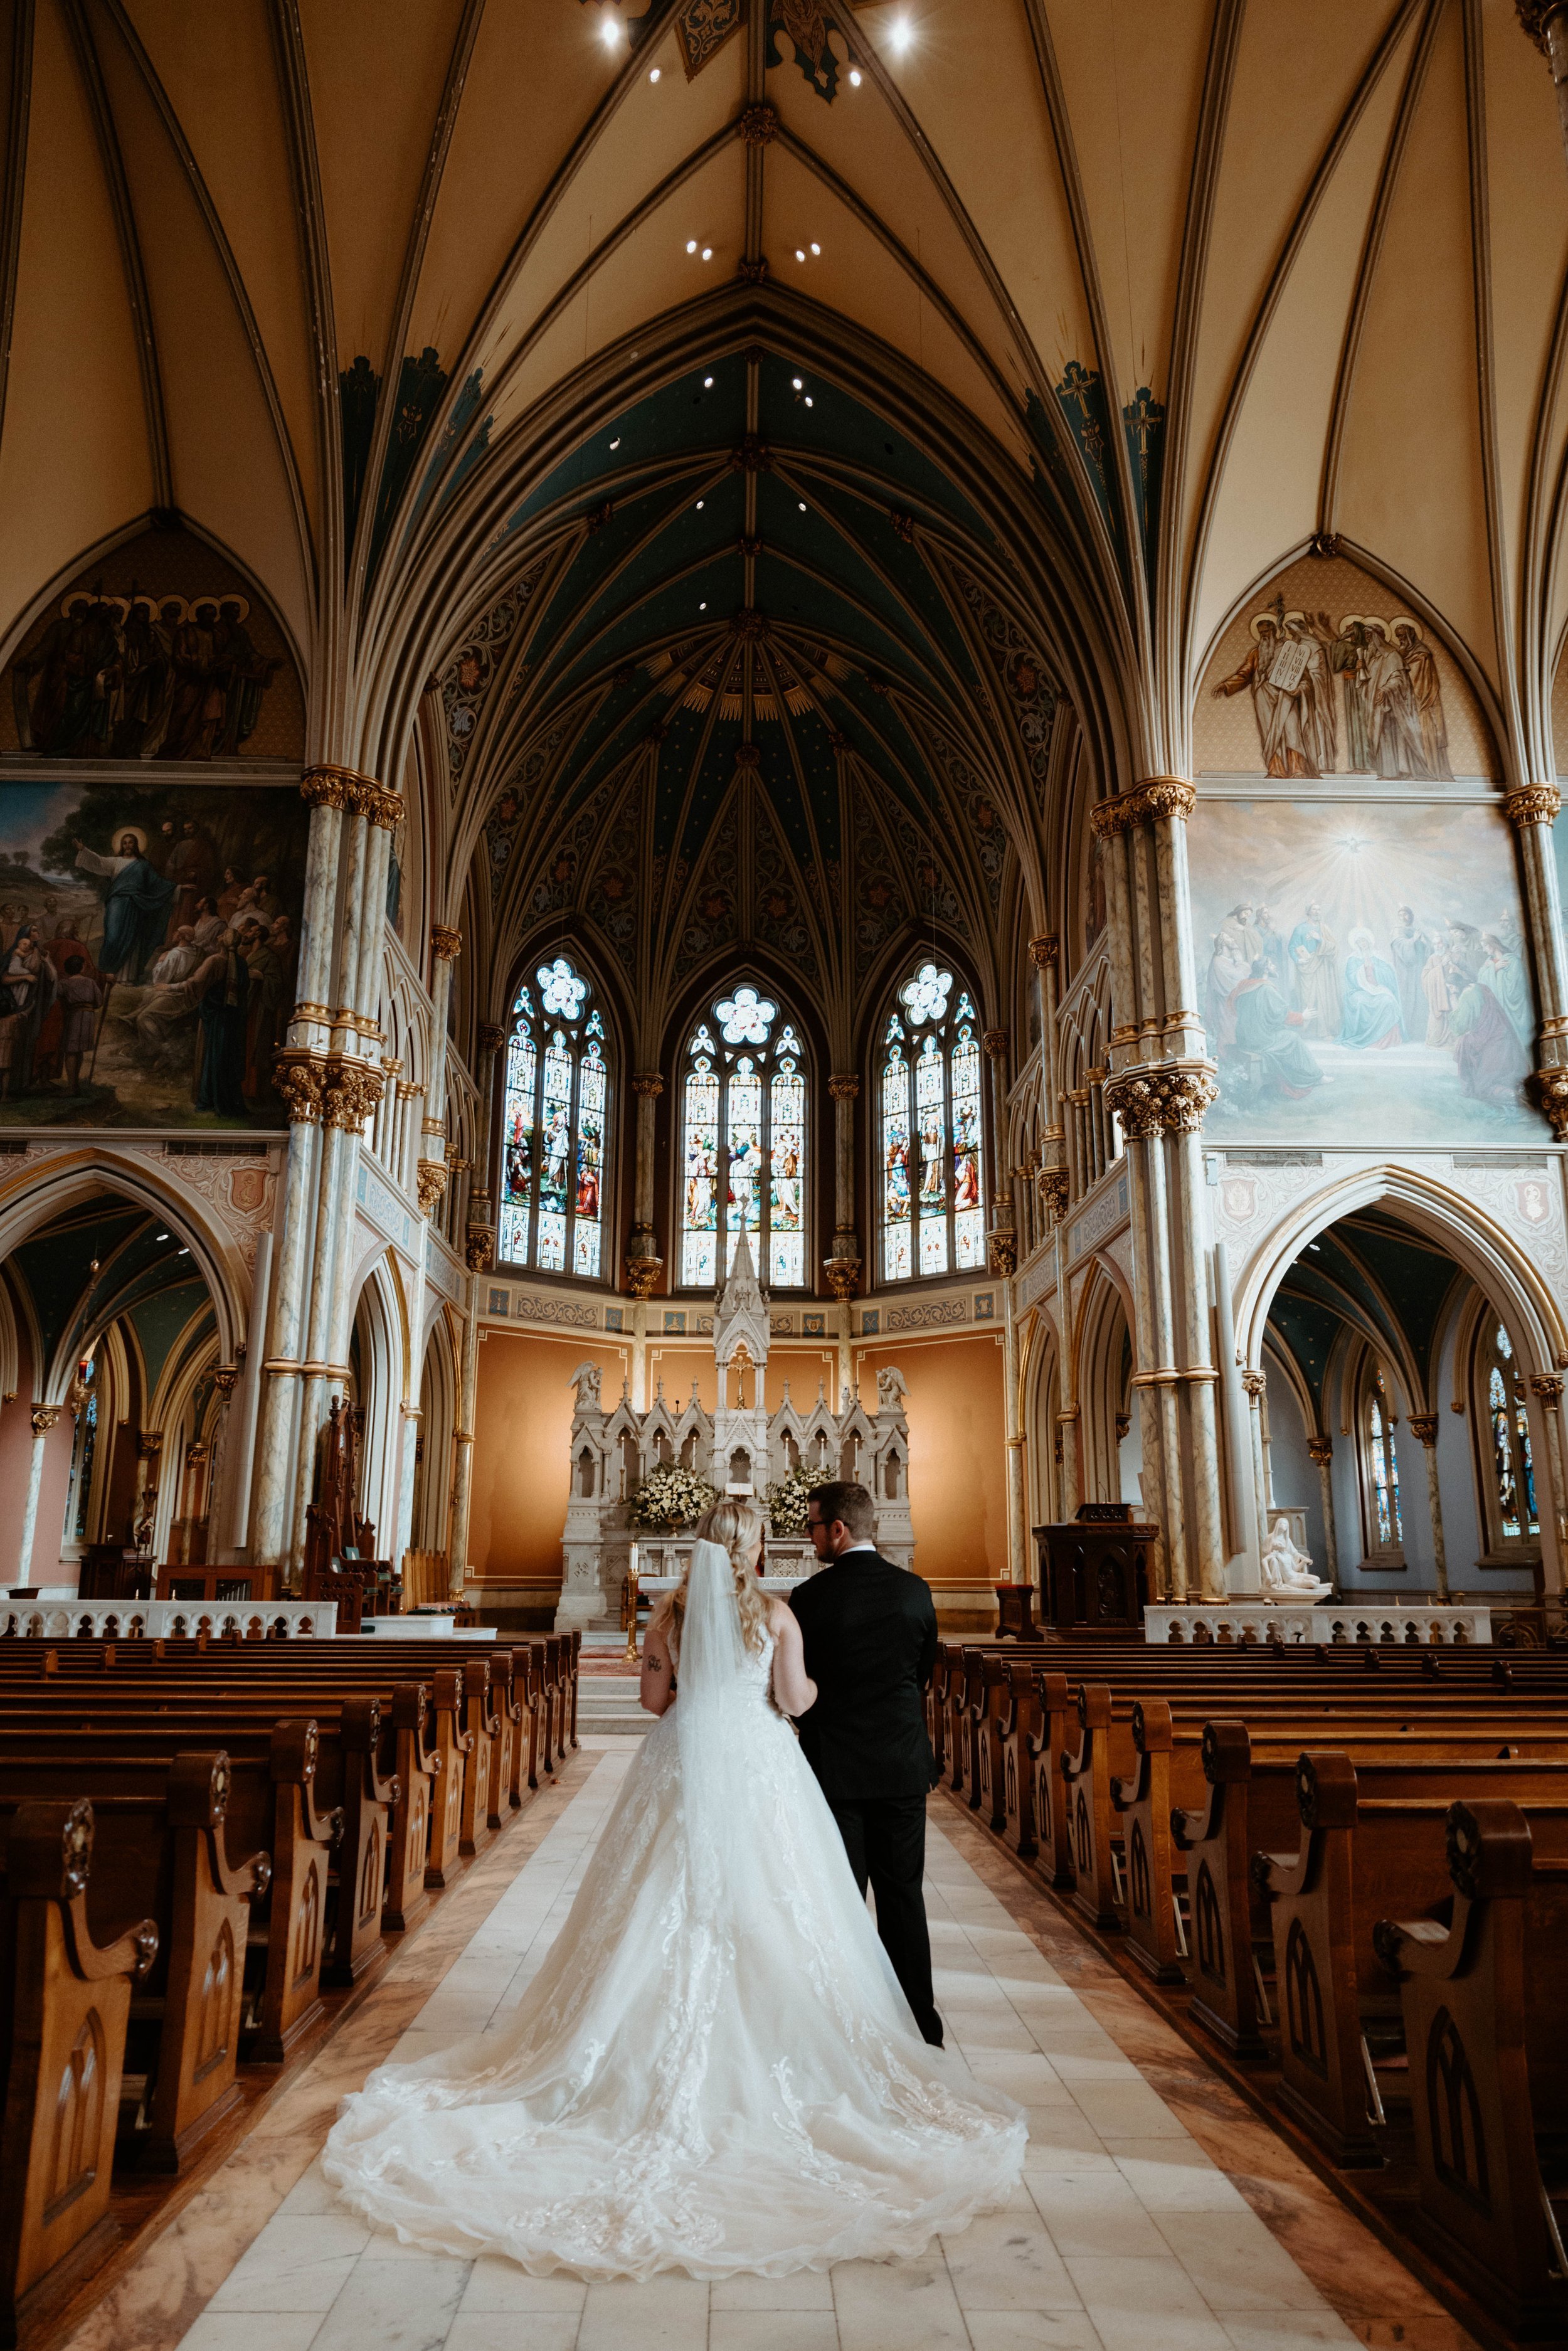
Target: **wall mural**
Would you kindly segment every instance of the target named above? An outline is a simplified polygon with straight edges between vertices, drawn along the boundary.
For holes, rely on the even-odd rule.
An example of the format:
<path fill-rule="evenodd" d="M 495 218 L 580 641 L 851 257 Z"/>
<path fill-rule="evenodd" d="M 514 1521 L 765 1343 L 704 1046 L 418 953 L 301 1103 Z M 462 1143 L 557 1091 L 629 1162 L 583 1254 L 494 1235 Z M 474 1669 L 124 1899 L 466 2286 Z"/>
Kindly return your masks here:
<path fill-rule="evenodd" d="M 1222 635 L 1207 667 L 1194 715 L 1194 770 L 1200 774 L 1249 774 L 1287 780 L 1365 775 L 1388 783 L 1447 784 L 1457 778 L 1496 778 L 1499 770 L 1489 731 L 1469 684 L 1428 626 L 1359 568 L 1338 557 L 1304 559 L 1241 611 Z"/>
<path fill-rule="evenodd" d="M 0 1128 L 69 1125 L 207 1129 L 281 1127 L 284 1111 L 271 1082 L 272 1055 L 285 1035 L 295 993 L 308 810 L 293 788 L 155 785 L 139 779 L 109 783 L 0 781 Z"/>
<path fill-rule="evenodd" d="M 1217 1138 L 1241 1134 L 1258 1141 L 1322 1140 L 1326 1132 L 1387 1145 L 1541 1134 L 1522 1092 L 1537 1035 L 1511 832 L 1500 812 L 1480 806 L 1338 807 L 1326 803 L 1200 799 L 1189 826 L 1195 956 L 1209 1050 L 1218 1063 L 1221 1095 L 1208 1120 Z"/>
<path fill-rule="evenodd" d="M 9 663 L 6 685 L 0 691 L 0 752 L 54 758 L 203 761 L 244 758 L 299 759 L 303 755 L 303 705 L 298 683 L 283 635 L 266 607 L 248 593 L 239 573 L 205 542 L 184 531 L 145 533 L 99 559 L 37 618 Z"/>

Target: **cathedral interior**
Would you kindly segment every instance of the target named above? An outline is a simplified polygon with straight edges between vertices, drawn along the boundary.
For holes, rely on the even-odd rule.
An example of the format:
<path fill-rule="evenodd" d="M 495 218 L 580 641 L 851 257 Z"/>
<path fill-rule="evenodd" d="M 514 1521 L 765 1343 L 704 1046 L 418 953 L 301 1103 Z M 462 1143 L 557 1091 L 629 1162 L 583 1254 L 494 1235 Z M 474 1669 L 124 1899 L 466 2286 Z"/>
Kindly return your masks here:
<path fill-rule="evenodd" d="M 13 1610 L 146 1595 L 310 1600 L 327 1521 L 365 1597 L 528 1637 L 560 1625 L 577 1402 L 719 1408 L 715 1305 L 743 1234 L 767 1306 L 758 1408 L 904 1413 L 912 1551 L 947 1637 L 988 1639 L 1019 1586 L 1050 1614 L 1049 1528 L 1141 1530 L 1135 1602 L 1213 1628 L 1268 1598 L 1275 1538 L 1346 1624 L 1405 1609 L 1479 1610 L 1520 1656 L 1562 1641 L 1568 1565 L 1568 10 L 1557 0 L 10 0 L 0 73 L 0 1494 Z"/>

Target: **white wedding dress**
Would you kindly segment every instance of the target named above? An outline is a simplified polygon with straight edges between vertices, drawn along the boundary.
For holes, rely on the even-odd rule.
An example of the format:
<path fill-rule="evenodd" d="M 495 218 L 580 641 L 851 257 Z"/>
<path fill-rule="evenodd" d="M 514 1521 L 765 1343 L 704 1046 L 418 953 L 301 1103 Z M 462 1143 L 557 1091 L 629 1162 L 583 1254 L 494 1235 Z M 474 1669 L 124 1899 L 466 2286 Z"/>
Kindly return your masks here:
<path fill-rule="evenodd" d="M 345 2101 L 322 2158 L 325 2174 L 351 2206 L 413 2244 L 448 2253 L 502 2252 L 533 2272 L 642 2279 L 669 2268 L 710 2280 L 745 2272 L 777 2276 L 851 2258 L 911 2254 L 1006 2199 L 1020 2175 L 1027 2132 L 1019 2108 L 922 2040 L 851 1873 L 836 1825 L 789 1726 L 768 1701 L 773 1641 L 760 1656 L 744 1651 L 727 1554 L 704 1542 L 693 1565 L 675 1701 L 652 1729 L 632 1764 L 567 1920 L 513 2015 L 496 2030 L 413 2064 L 385 2066 Z"/>

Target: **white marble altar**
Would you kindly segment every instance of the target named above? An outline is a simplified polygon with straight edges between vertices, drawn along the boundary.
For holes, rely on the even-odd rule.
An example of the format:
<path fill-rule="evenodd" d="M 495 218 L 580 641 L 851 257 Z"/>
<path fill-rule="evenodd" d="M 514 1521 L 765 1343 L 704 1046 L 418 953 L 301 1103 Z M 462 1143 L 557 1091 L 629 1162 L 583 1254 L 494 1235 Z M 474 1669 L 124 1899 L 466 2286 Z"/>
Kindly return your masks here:
<path fill-rule="evenodd" d="M 903 1376 L 893 1365 L 877 1372 L 878 1410 L 872 1417 L 847 1387 L 833 1411 L 821 1384 L 814 1405 L 802 1413 L 785 1382 L 780 1404 L 770 1415 L 763 1399 L 770 1333 L 768 1301 L 758 1285 L 747 1234 L 741 1232 L 728 1280 L 716 1301 L 714 1331 L 718 1402 L 711 1416 L 699 1402 L 695 1382 L 686 1402 L 673 1406 L 659 1383 L 653 1404 L 637 1411 L 626 1386 L 612 1411 L 603 1409 L 599 1366 L 585 1361 L 572 1375 L 577 1399 L 570 1437 L 570 1488 L 563 1535 L 564 1575 L 555 1625 L 557 1631 L 616 1626 L 633 1542 L 643 1588 L 682 1574 L 691 1550 L 690 1533 L 646 1533 L 628 1525 L 626 1502 L 642 1480 L 661 1466 L 680 1463 L 706 1478 L 719 1491 L 756 1496 L 801 1467 L 866 1484 L 877 1502 L 877 1547 L 902 1566 L 913 1567 L 915 1541 L 908 1499 L 908 1435 Z M 770 1573 L 785 1589 L 816 1565 L 808 1538 L 780 1539 L 768 1535 L 766 1554 Z"/>

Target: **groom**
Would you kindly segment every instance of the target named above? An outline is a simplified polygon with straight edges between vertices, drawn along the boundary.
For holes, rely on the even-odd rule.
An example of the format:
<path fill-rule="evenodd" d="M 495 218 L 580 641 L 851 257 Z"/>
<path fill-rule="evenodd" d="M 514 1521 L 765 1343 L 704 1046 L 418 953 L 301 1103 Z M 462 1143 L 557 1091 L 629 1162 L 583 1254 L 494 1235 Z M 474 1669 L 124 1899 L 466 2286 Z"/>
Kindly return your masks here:
<path fill-rule="evenodd" d="M 922 1694 L 935 1665 L 938 1632 L 930 1590 L 922 1579 L 881 1557 L 874 1546 L 875 1509 L 871 1495 L 861 1484 L 835 1481 L 819 1488 L 808 1499 L 808 1529 L 822 1569 L 796 1587 L 789 1603 L 802 1628 L 805 1671 L 818 1684 L 818 1698 L 799 1725 L 802 1748 L 835 1817 L 861 1892 L 873 1888 L 879 1933 L 926 2043 L 941 2046 L 944 2028 L 934 2004 L 929 1937 L 923 1898 L 925 1801 L 937 1771 L 925 1725 Z"/>

